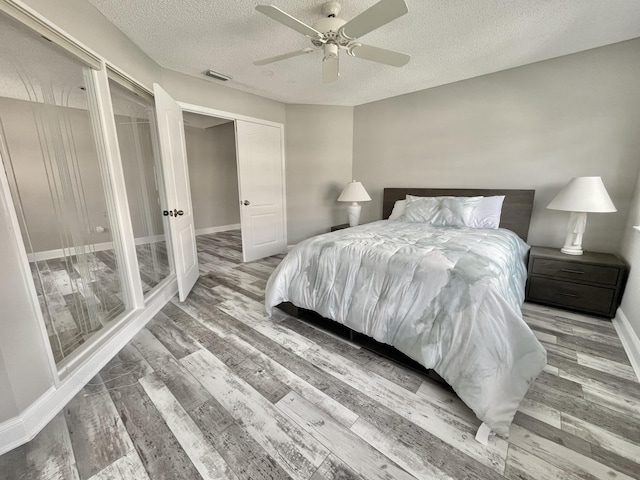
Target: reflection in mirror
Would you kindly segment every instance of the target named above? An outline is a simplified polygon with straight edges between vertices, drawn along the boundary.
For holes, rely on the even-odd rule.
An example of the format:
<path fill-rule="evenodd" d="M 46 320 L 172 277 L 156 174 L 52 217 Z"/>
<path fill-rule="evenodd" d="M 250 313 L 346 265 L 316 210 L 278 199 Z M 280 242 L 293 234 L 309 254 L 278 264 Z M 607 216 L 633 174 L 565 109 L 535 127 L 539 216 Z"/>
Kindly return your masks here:
<path fill-rule="evenodd" d="M 164 200 L 162 196 L 162 172 L 157 145 L 154 102 L 151 96 L 142 92 L 136 94 L 110 79 L 109 86 L 113 107 L 119 147 L 125 178 L 128 202 L 136 245 L 136 251 L 143 290 L 146 294 L 170 274 L 171 268 L 167 251 L 167 219 L 162 215 Z"/>
<path fill-rule="evenodd" d="M 99 161 L 90 110 L 93 106 L 87 96 L 90 69 L 44 38 L 0 15 L 0 156 L 9 180 L 10 187 L 42 312 L 55 360 L 60 363 L 125 310 L 119 264 L 113 249 L 113 240 L 118 234 L 104 193 L 109 187 L 109 179 L 103 176 Z"/>

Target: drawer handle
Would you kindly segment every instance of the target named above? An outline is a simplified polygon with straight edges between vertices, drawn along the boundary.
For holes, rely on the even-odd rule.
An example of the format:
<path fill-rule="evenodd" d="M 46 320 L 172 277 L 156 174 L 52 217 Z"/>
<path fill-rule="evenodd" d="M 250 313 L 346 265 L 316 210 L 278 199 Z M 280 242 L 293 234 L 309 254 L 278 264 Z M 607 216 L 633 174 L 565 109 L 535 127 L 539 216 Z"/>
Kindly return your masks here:
<path fill-rule="evenodd" d="M 576 274 L 585 274 L 585 272 L 583 271 L 574 270 L 570 269 L 565 269 L 563 268 L 559 270 L 562 272 Z"/>
<path fill-rule="evenodd" d="M 558 295 L 563 296 L 578 298 L 579 296 L 580 295 L 568 293 L 563 293 L 559 292 Z"/>

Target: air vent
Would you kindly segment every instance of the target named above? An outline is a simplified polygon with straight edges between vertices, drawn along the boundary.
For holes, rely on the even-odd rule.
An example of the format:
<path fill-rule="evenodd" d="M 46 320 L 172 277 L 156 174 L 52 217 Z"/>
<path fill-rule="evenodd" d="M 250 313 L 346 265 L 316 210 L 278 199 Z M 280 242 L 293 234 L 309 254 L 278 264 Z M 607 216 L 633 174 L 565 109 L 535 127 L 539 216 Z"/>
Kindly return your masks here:
<path fill-rule="evenodd" d="M 205 75 L 220 81 L 227 81 L 231 79 L 231 77 L 225 75 L 214 71 L 212 70 L 208 70 L 204 72 Z"/>

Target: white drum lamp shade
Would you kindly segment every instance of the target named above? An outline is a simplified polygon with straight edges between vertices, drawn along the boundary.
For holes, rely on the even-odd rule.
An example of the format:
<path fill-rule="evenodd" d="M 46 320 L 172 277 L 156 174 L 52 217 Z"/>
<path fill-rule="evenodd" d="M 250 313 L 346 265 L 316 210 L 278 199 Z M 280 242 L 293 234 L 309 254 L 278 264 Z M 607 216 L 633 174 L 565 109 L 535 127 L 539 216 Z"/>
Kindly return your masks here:
<path fill-rule="evenodd" d="M 361 206 L 357 202 L 371 201 L 370 197 L 361 183 L 354 180 L 350 184 L 349 182 L 337 200 L 341 202 L 351 202 L 348 208 L 349 225 L 352 227 L 358 225 L 361 210 Z"/>
<path fill-rule="evenodd" d="M 617 210 L 610 198 L 600 176 L 593 177 L 575 177 L 563 188 L 547 207 L 549 209 L 567 211 L 572 212 L 570 217 L 564 246 L 562 247 L 561 252 L 573 255 L 582 255 L 583 251 L 581 246 L 586 224 L 587 213 L 601 213 L 616 212 Z"/>

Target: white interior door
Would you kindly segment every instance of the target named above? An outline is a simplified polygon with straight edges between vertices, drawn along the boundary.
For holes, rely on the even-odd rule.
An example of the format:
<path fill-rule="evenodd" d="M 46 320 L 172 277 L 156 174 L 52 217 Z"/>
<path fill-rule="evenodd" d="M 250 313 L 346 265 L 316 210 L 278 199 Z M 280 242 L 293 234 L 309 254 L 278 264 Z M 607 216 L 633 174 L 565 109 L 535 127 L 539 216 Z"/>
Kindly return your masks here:
<path fill-rule="evenodd" d="M 284 161 L 281 129 L 277 127 L 249 122 L 236 119 L 236 133 L 238 156 L 239 184 L 243 254 L 243 260 L 247 262 L 276 254 L 283 253 L 286 249 L 284 167 Z"/>
<path fill-rule="evenodd" d="M 159 139 L 164 173 L 167 199 L 169 222 L 169 228 L 176 272 L 180 301 L 184 301 L 199 276 L 198 260 L 196 247 L 193 211 L 191 202 L 189 178 L 182 111 L 180 107 L 158 84 L 154 84 L 154 90 L 158 122 Z"/>

